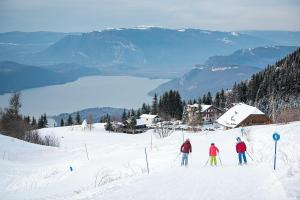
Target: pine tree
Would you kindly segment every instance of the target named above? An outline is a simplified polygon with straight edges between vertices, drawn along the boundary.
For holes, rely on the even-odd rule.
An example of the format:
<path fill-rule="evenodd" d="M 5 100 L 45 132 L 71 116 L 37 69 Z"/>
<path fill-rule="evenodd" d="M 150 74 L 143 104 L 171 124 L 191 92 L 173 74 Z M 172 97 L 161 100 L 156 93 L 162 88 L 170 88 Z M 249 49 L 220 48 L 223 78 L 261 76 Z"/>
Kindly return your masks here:
<path fill-rule="evenodd" d="M 73 120 L 71 115 L 68 116 L 67 124 L 68 126 L 73 125 Z"/>
<path fill-rule="evenodd" d="M 156 92 L 153 98 L 152 106 L 151 110 L 151 114 L 156 115 L 158 114 L 158 104 L 157 95 Z"/>
<path fill-rule="evenodd" d="M 107 113 L 106 119 L 107 117 L 107 122 L 105 126 L 105 130 L 108 131 L 112 131 L 113 129 L 110 118 L 110 117 Z"/>
<path fill-rule="evenodd" d="M 220 107 L 220 100 L 221 102 L 219 92 L 217 92 L 214 100 L 214 104 L 216 107 Z"/>
<path fill-rule="evenodd" d="M 34 127 L 38 124 L 37 123 L 35 117 L 33 117 L 31 122 L 31 126 Z"/>
<path fill-rule="evenodd" d="M 42 118 L 43 122 L 43 128 L 47 127 L 48 126 L 48 122 L 47 117 L 45 112 Z"/>
<path fill-rule="evenodd" d="M 76 120 L 76 124 L 78 125 L 82 123 L 81 120 L 81 118 L 79 112 L 77 112 L 75 120 Z"/>
<path fill-rule="evenodd" d="M 60 126 L 64 126 L 65 125 L 64 122 L 63 118 L 61 118 L 60 125 Z"/>
<path fill-rule="evenodd" d="M 123 122 L 126 121 L 127 117 L 126 114 L 126 110 L 124 108 L 121 118 Z"/>

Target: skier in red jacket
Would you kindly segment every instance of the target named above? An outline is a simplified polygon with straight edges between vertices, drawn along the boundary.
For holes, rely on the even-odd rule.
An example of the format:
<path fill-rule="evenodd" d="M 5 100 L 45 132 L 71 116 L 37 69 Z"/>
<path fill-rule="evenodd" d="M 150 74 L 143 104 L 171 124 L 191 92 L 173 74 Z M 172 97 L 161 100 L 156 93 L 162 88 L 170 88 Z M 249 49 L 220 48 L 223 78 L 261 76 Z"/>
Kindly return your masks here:
<path fill-rule="evenodd" d="M 181 166 L 185 165 L 186 167 L 188 164 L 188 157 L 189 153 L 193 152 L 192 151 L 192 147 L 189 139 L 187 139 L 181 146 L 180 150 L 182 153 L 182 159 Z"/>
<path fill-rule="evenodd" d="M 247 150 L 246 144 L 242 141 L 240 137 L 238 137 L 237 139 L 236 150 L 237 154 L 238 152 L 239 165 L 242 165 L 242 159 L 244 162 L 244 164 L 247 164 L 247 161 L 245 153 Z"/>
<path fill-rule="evenodd" d="M 211 145 L 209 149 L 210 162 L 211 166 L 215 165 L 215 166 L 217 165 L 217 161 L 216 157 L 219 152 L 219 150 L 215 145 L 214 143 L 211 143 Z"/>

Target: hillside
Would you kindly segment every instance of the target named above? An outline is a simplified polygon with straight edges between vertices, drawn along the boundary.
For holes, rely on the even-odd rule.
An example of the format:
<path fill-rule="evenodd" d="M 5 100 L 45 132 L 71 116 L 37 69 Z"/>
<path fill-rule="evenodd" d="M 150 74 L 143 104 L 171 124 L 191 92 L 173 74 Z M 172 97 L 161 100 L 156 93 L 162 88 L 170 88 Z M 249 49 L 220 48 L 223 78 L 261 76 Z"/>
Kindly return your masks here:
<path fill-rule="evenodd" d="M 93 68 L 89 68 L 75 64 L 63 64 L 44 67 L 33 66 L 29 65 L 25 65 L 9 61 L 0 62 L 0 94 L 9 93 L 13 91 L 17 91 L 30 88 L 52 85 L 58 84 L 62 84 L 68 82 L 73 81 L 83 76 L 96 75 L 100 74 L 99 70 Z"/>
<path fill-rule="evenodd" d="M 156 137 L 152 131 L 137 135 L 109 133 L 104 131 L 103 124 L 94 124 L 94 129 L 83 131 L 80 126 L 39 129 L 40 135 L 56 135 L 60 140 L 60 147 L 47 147 L 32 144 L 0 135 L 0 153 L 6 152 L 0 162 L 0 198 L 8 200 L 47 199 L 79 199 L 83 200 L 92 199 L 116 200 L 121 199 L 142 200 L 188 199 L 192 200 L 207 199 L 216 200 L 220 199 L 241 200 L 253 199 L 258 200 L 281 200 L 298 199 L 300 195 L 299 184 L 300 171 L 299 136 L 300 122 L 295 122 L 290 124 L 246 127 L 248 138 L 243 138 L 254 161 L 248 158 L 248 166 L 239 166 L 235 149 L 235 138 L 240 135 L 240 129 L 234 129 L 227 131 L 220 131 L 196 133 L 183 132 L 185 138 L 189 137 L 193 147 L 193 151 L 188 168 L 180 167 L 179 149 L 182 142 L 182 131 L 175 132 L 169 137 L 162 139 Z M 214 142 L 219 147 L 222 164 L 216 167 L 204 166 L 208 157 L 207 153 L 210 142 Z M 274 143 L 272 136 L 274 130 L 281 134 L 281 139 L 278 144 L 277 165 L 276 171 L 273 170 L 273 163 Z M 145 160 L 145 146 L 147 149 L 150 172 L 148 176 Z M 153 146 L 152 151 L 150 143 L 151 135 L 153 140 Z M 88 152 L 87 158 L 85 146 Z"/>
<path fill-rule="evenodd" d="M 8 60 L 18 62 L 23 62 L 29 56 L 33 54 L 41 51 L 45 49 L 54 43 L 66 36 L 69 33 L 49 32 L 44 31 L 32 32 L 25 32 L 16 31 L 12 32 L 0 33 L 0 61 L 6 61 Z"/>
<path fill-rule="evenodd" d="M 275 64 L 275 62 L 296 50 L 298 48 L 295 46 L 271 46 L 267 47 L 260 47 L 245 49 L 238 50 L 229 55 L 225 56 L 213 56 L 208 59 L 205 63 L 206 65 L 213 66 L 239 65 L 240 66 L 249 66 L 262 68 L 262 69 L 269 65 Z"/>
<path fill-rule="evenodd" d="M 256 74 L 252 75 L 251 79 L 247 81 L 243 81 L 233 87 L 230 96 L 231 101 L 235 102 L 239 102 L 243 101 L 249 104 L 254 104 L 258 106 L 261 110 L 269 114 L 275 115 L 281 113 L 283 109 L 288 108 L 299 108 L 300 104 L 300 49 L 298 49 L 284 58 L 278 61 L 273 65 L 269 66 L 265 69 Z"/>
<path fill-rule="evenodd" d="M 71 115 L 72 119 L 74 119 L 75 120 L 77 113 L 78 112 L 82 120 L 83 119 L 89 119 L 89 118 L 91 115 L 94 123 L 99 122 L 102 116 L 103 117 L 107 115 L 107 114 L 111 117 L 112 121 L 114 119 L 119 119 L 121 116 L 124 110 L 125 109 L 119 108 L 104 107 L 100 108 L 90 108 L 81 110 L 76 112 L 70 113 L 62 113 L 56 116 L 54 116 L 54 119 L 59 126 L 61 119 L 63 119 L 65 123 L 66 121 L 67 123 L 68 116 Z"/>
<path fill-rule="evenodd" d="M 251 74 L 258 72 L 260 68 L 250 67 L 242 67 L 235 65 L 230 66 L 213 67 L 203 66 L 199 66 L 193 69 L 179 78 L 176 78 L 172 80 L 162 84 L 158 87 L 150 92 L 149 94 L 153 96 L 155 92 L 160 95 L 169 90 L 178 90 L 183 98 L 187 100 L 192 99 L 196 99 L 209 91 L 213 93 L 213 94 L 223 88 L 226 89 L 231 88 L 233 84 L 237 81 L 244 80 L 250 78 Z"/>

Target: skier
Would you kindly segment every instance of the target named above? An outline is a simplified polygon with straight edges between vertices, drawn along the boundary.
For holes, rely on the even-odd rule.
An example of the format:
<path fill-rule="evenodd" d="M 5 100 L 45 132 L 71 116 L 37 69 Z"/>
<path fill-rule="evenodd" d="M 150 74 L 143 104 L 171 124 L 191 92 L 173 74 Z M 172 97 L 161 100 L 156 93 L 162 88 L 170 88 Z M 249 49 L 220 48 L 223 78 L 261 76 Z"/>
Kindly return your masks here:
<path fill-rule="evenodd" d="M 219 149 L 216 147 L 214 143 L 211 143 L 211 145 L 209 149 L 210 162 L 211 166 L 215 165 L 216 167 L 217 163 L 217 159 L 216 157 L 218 152 L 219 154 Z"/>
<path fill-rule="evenodd" d="M 182 157 L 181 166 L 184 166 L 182 165 L 187 166 L 188 164 L 188 156 L 190 152 L 191 154 L 192 150 L 192 146 L 189 139 L 187 139 L 181 146 L 180 150 L 182 154 Z"/>
<path fill-rule="evenodd" d="M 239 165 L 242 165 L 242 160 L 243 158 L 244 164 L 247 164 L 247 161 L 245 153 L 247 149 L 246 146 L 246 144 L 242 141 L 240 137 L 237 137 L 236 152 L 238 153 Z"/>

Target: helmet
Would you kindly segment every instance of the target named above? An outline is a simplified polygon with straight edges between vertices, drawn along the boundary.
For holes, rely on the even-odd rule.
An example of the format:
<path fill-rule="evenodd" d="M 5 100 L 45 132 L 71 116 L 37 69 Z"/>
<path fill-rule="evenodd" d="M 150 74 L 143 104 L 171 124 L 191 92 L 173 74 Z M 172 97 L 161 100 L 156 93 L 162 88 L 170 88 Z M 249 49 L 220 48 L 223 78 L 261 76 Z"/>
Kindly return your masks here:
<path fill-rule="evenodd" d="M 213 146 L 216 144 L 212 143 L 210 144 Z"/>
<path fill-rule="evenodd" d="M 239 137 L 236 138 L 237 141 L 241 141 L 241 138 Z"/>

